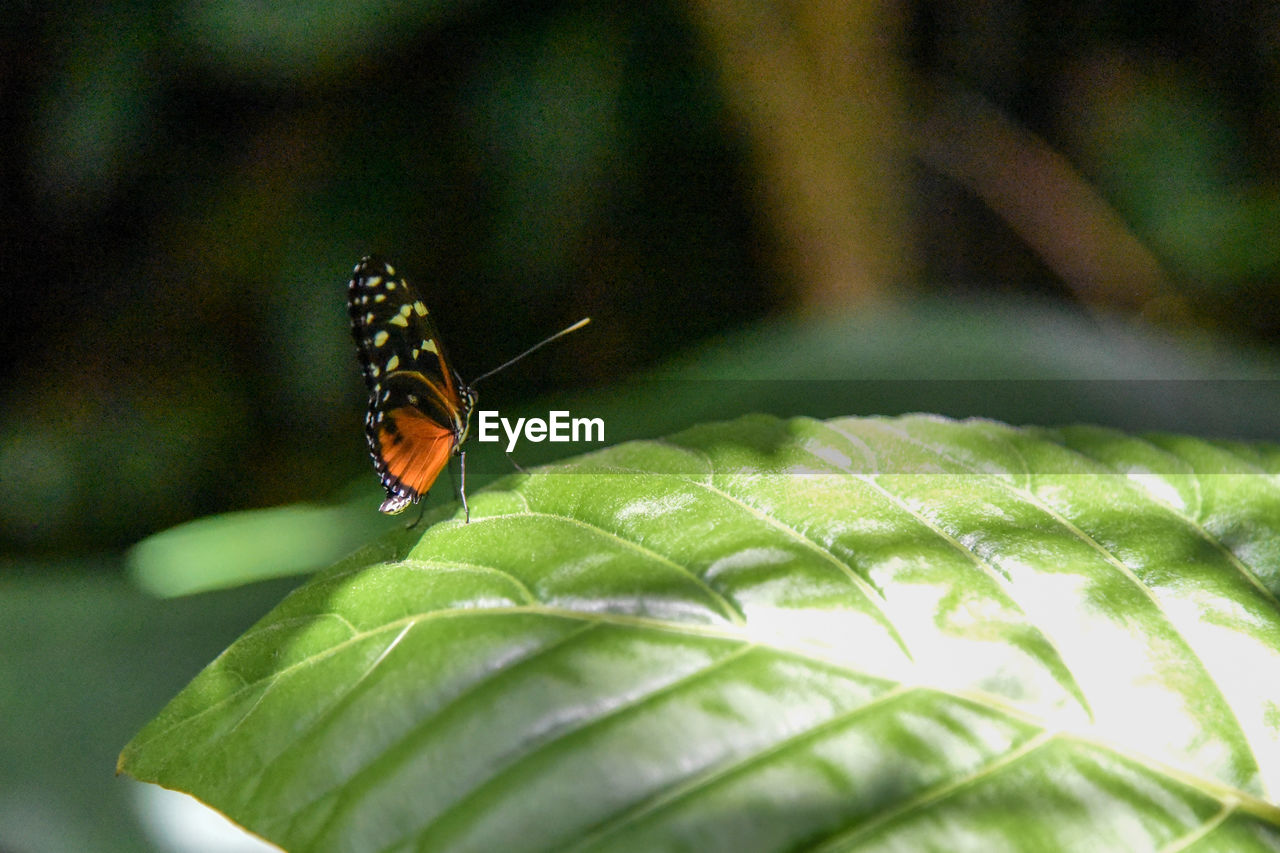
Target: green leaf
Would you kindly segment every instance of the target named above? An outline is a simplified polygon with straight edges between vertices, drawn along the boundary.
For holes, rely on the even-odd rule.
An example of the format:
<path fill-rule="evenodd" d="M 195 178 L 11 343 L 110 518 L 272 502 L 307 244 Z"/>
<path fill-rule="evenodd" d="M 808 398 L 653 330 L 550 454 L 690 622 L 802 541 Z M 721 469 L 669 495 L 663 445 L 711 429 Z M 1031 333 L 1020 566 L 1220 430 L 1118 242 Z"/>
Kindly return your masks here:
<path fill-rule="evenodd" d="M 172 597 L 225 588 L 314 569 L 317 560 L 352 551 L 376 532 L 384 532 L 391 524 L 387 518 L 367 511 L 373 498 L 363 493 L 357 505 L 355 501 L 330 507 L 297 505 L 228 513 L 199 519 L 155 534 L 136 544 L 127 555 L 128 574 L 141 589 L 160 597 Z"/>
<path fill-rule="evenodd" d="M 619 446 L 505 481 L 472 496 L 472 523 L 455 519 L 369 547 L 294 592 L 199 675 L 121 754 L 122 771 L 191 793 L 288 850 L 786 850 L 1278 849 L 1280 841 L 1280 448 L 1166 436 L 1130 437 L 1103 428 L 1030 429 L 936 418 L 792 420 L 755 416 Z"/>
<path fill-rule="evenodd" d="M 348 73 L 368 61 L 371 51 L 387 57 L 410 41 L 422 27 L 439 22 L 464 10 L 467 4 L 458 0 L 356 0 L 352 2 L 318 0 L 264 4 L 238 0 L 218 2 L 194 0 L 179 7 L 174 30 L 194 57 L 226 74 L 248 75 L 260 82 L 275 80 L 282 83 L 306 81 L 318 75 Z"/>

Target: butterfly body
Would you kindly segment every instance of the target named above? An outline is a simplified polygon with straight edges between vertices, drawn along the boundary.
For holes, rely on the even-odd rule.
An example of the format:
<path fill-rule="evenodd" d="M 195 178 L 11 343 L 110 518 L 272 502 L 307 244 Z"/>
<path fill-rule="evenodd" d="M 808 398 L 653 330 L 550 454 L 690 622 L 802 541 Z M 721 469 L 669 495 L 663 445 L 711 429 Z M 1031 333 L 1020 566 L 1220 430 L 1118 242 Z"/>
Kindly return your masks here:
<path fill-rule="evenodd" d="M 400 513 L 427 493 L 454 453 L 462 454 L 477 396 L 452 368 L 426 306 L 390 264 L 370 255 L 356 264 L 348 290 L 348 312 L 370 398 L 365 430 L 371 456 L 387 496 L 379 509 L 388 514 Z"/>

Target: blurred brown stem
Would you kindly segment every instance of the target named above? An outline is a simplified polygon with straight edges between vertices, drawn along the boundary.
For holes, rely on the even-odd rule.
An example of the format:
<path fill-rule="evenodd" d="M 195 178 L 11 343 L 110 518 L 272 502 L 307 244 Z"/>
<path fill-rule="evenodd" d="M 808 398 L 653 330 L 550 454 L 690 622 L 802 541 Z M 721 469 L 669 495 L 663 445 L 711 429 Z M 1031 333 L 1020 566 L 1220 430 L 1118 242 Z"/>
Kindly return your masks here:
<path fill-rule="evenodd" d="M 1172 311 L 1169 282 L 1157 259 L 1064 157 L 984 101 L 962 90 L 927 83 L 919 87 L 928 107 L 921 121 L 904 131 L 904 73 L 897 59 L 901 23 L 897 4 L 785 0 L 696 0 L 691 7 L 718 61 L 722 80 L 753 152 L 761 199 L 775 228 L 779 249 L 803 307 L 813 311 L 862 301 L 913 279 L 916 269 L 907 207 L 911 194 L 904 161 L 912 155 L 970 189 L 1026 242 L 1086 306 L 1112 311 Z"/>
<path fill-rule="evenodd" d="M 776 226 L 778 243 L 804 307 L 813 310 L 862 301 L 895 286 L 914 274 L 906 201 L 909 197 L 901 134 L 901 83 L 896 54 L 900 25 L 896 3 L 878 2 L 696 0 L 691 8 L 717 58 L 727 93 L 744 125 L 761 180 L 760 195 Z"/>
<path fill-rule="evenodd" d="M 1033 134 L 1009 120 L 993 106 L 969 92 L 942 85 L 929 87 L 932 104 L 915 132 L 917 154 L 925 164 L 967 187 L 1013 230 L 1056 273 L 1084 306 L 1115 311 L 1151 311 L 1154 302 L 1172 300 L 1167 278 L 1158 261 L 1120 217 L 1066 159 Z"/>

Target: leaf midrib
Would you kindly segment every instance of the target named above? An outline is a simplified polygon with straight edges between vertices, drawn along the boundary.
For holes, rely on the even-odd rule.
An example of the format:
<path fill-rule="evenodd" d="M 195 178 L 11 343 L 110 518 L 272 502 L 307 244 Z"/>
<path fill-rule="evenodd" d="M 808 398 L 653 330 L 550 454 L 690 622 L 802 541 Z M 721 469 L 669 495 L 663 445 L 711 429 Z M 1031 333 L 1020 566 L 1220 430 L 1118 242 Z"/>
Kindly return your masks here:
<path fill-rule="evenodd" d="M 746 631 L 705 624 L 666 621 L 650 617 L 604 611 L 575 610 L 538 604 L 490 607 L 457 607 L 415 612 L 355 634 L 332 646 L 303 658 L 258 679 L 249 682 L 233 670 L 228 670 L 245 682 L 232 692 L 148 738 L 130 744 L 130 751 L 138 751 L 151 743 L 237 699 L 241 694 L 282 678 L 299 669 L 324 660 L 352 645 L 399 628 L 427 620 L 473 616 L 527 614 L 624 627 L 640 628 L 671 634 L 684 634 L 745 643 L 830 666 L 857 677 L 889 681 L 885 674 L 851 667 L 849 661 L 823 654 L 801 645 L 790 646 L 767 641 Z M 303 623 L 338 615 L 327 612 L 294 617 L 286 621 Z M 278 628 L 280 623 L 259 626 L 255 633 Z"/>

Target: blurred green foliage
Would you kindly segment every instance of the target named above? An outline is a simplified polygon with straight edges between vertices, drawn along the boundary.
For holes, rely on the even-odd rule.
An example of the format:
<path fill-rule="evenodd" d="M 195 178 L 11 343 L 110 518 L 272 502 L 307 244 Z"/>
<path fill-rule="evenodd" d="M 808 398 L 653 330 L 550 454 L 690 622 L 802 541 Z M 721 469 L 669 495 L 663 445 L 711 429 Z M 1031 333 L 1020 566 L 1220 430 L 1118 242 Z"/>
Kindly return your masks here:
<path fill-rule="evenodd" d="M 0 436 L 0 548 L 53 554 L 124 545 L 150 531 L 213 511 L 330 497 L 363 471 L 360 388 L 342 314 L 343 280 L 352 262 L 370 250 L 389 255 L 426 290 L 462 374 L 474 375 L 576 315 L 597 317 L 591 331 L 542 354 L 503 387 L 503 404 L 558 389 L 612 383 L 748 321 L 787 311 L 858 308 L 790 262 L 786 240 L 806 223 L 775 190 L 770 133 L 830 168 L 830 146 L 852 165 L 859 145 L 834 130 L 842 103 L 917 124 L 911 89 L 939 75 L 979 94 L 1062 152 L 1117 210 L 1169 271 L 1171 289 L 1149 313 L 1186 329 L 1209 328 L 1273 345 L 1280 325 L 1275 296 L 1280 267 L 1277 118 L 1275 35 L 1186 3 L 1187 17 L 1120 15 L 1003 3 L 966 12 L 926 3 L 880 14 L 907 71 L 850 101 L 826 96 L 801 127 L 767 127 L 724 83 L 748 75 L 761 98 L 790 72 L 784 52 L 772 77 L 741 66 L 768 54 L 724 47 L 740 13 L 695 3 L 616 7 L 592 3 L 313 2 L 279 4 L 205 2 L 15 7 L 4 26 L 7 144 L 0 242 L 15 280 L 11 291 Z M 1080 300 L 962 185 L 909 170 L 907 183 L 880 187 L 911 194 L 918 264 L 908 280 L 879 282 L 876 289 L 898 299 L 918 294 L 1041 293 L 1069 303 Z M 813 46 L 836 80 L 856 81 L 866 68 L 840 68 L 878 28 L 841 29 L 841 7 L 820 5 L 786 34 L 784 5 L 753 11 L 758 48 Z M 848 223 L 818 223 L 834 241 Z M 831 47 L 824 26 L 850 41 Z"/>
<path fill-rule="evenodd" d="M 0 233 L 11 268 L 29 276 L 15 300 L 0 437 L 0 547 L 60 552 L 124 544 L 148 531 L 213 510 L 331 495 L 366 467 L 359 427 L 362 394 L 343 313 L 345 277 L 357 257 L 378 250 L 407 270 L 428 295 L 462 373 L 473 376 L 572 316 L 595 314 L 601 334 L 554 350 L 522 370 L 518 394 L 611 379 L 780 303 L 765 282 L 732 134 L 726 134 L 716 88 L 677 9 L 614 10 L 581 4 L 497 8 L 470 4 L 191 4 L 26 10 L 27 21 L 8 34 L 20 87 L 8 97 L 24 143 L 7 189 L 13 201 Z"/>
<path fill-rule="evenodd" d="M 0 635 L 0 712 L 4 715 L 6 736 L 0 752 L 0 848 L 17 853 L 90 850 L 105 853 L 160 849 L 147 837 L 129 785 L 113 777 L 115 756 L 121 745 L 188 679 L 286 592 L 289 585 L 277 581 L 226 592 L 167 601 L 163 607 L 116 575 L 120 567 L 99 559 L 92 565 L 59 565 L 56 575 L 77 574 L 81 580 L 71 585 L 62 577 L 15 577 L 10 573 L 0 583 L 0 623 L 8 629 Z"/>
<path fill-rule="evenodd" d="M 1250 129 L 1233 120 L 1224 93 L 1206 87 L 1205 75 L 1166 60 L 1144 63 L 1117 57 L 1087 71 L 1098 78 L 1083 94 L 1089 99 L 1075 107 L 1072 133 L 1097 181 L 1129 216 L 1139 232 L 1177 274 L 1193 298 L 1215 298 L 1240 307 L 1244 296 L 1256 297 L 1255 286 L 1280 277 L 1280 186 L 1251 160 L 1245 138 Z M 1275 306 L 1261 306 L 1267 322 L 1275 323 Z M 1258 321 L 1246 318 L 1246 327 Z"/>

